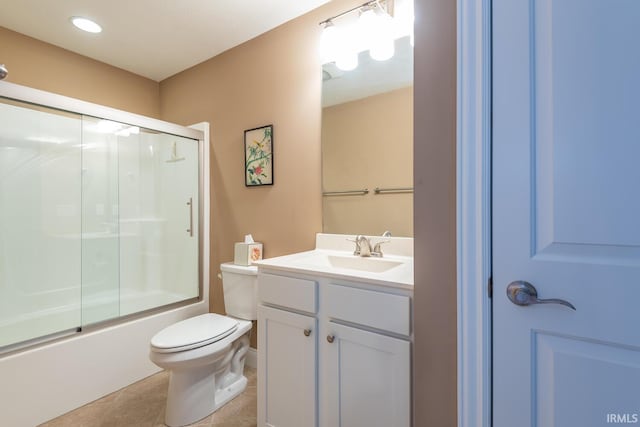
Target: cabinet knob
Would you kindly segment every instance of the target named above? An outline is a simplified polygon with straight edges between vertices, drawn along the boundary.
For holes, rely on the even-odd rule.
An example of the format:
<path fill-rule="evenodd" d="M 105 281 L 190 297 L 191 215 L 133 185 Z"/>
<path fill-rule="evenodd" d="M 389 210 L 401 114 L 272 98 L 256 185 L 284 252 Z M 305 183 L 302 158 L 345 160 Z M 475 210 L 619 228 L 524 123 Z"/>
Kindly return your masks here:
<path fill-rule="evenodd" d="M 326 338 L 329 343 L 333 343 L 335 338 L 333 335 L 328 335 Z"/>
<path fill-rule="evenodd" d="M 308 335 L 309 337 L 311 333 L 311 329 L 304 329 L 303 334 L 304 332 L 304 335 L 308 337 Z"/>

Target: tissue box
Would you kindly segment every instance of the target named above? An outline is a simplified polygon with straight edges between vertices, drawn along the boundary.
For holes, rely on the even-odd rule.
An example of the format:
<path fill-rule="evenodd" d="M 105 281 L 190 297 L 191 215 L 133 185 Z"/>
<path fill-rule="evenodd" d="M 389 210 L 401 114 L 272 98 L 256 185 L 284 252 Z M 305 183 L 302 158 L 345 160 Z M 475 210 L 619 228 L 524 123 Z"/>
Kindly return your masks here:
<path fill-rule="evenodd" d="M 235 243 L 234 252 L 234 264 L 247 266 L 252 264 L 255 261 L 262 259 L 262 253 L 263 247 L 262 243 L 245 243 L 241 242 L 239 243 Z"/>

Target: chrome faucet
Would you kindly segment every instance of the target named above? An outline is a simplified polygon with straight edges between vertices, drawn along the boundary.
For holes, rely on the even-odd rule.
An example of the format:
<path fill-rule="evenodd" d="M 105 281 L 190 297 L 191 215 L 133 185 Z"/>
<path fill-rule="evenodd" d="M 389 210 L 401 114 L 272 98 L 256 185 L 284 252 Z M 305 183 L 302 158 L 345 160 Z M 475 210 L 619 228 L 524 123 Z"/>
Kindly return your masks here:
<path fill-rule="evenodd" d="M 353 241 L 356 245 L 354 252 L 354 256 L 369 257 L 369 256 L 376 257 L 383 257 L 381 245 L 389 242 L 389 240 L 379 241 L 372 247 L 371 241 L 367 237 L 363 235 L 357 235 Z M 387 237 L 385 232 L 385 235 L 382 237 Z"/>
<path fill-rule="evenodd" d="M 389 243 L 391 241 L 389 240 L 381 240 L 375 244 L 374 248 L 371 255 L 377 257 L 383 257 L 383 254 L 381 249 L 381 245 L 385 243 Z M 385 231 L 382 235 L 382 237 L 391 237 L 391 232 L 389 231 Z"/>
<path fill-rule="evenodd" d="M 381 247 L 382 244 L 390 242 L 388 241 L 390 240 L 386 240 L 384 241 L 380 241 L 375 244 L 374 247 L 373 251 L 371 252 L 371 256 L 378 257 L 383 257 L 383 255 Z"/>
<path fill-rule="evenodd" d="M 354 251 L 354 255 L 358 256 L 367 257 L 371 256 L 372 250 L 371 244 L 369 240 L 366 236 L 362 235 L 356 235 L 355 242 L 356 246 Z"/>

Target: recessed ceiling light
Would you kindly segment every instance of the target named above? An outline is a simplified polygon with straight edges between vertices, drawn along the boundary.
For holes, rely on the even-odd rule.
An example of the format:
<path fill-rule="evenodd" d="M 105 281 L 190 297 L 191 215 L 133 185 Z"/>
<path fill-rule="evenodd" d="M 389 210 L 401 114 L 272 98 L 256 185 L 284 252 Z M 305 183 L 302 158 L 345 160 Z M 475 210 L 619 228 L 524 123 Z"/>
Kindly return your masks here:
<path fill-rule="evenodd" d="M 79 17 L 75 16 L 70 18 L 70 20 L 73 24 L 73 25 L 82 30 L 92 33 L 99 33 L 102 31 L 102 27 L 93 21 L 89 19 L 83 17 Z"/>

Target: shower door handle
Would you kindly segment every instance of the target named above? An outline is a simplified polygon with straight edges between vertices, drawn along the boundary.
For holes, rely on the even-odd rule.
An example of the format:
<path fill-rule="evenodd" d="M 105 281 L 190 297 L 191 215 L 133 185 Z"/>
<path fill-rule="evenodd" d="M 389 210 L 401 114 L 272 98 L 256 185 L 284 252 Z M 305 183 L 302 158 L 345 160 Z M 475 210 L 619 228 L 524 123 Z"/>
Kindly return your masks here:
<path fill-rule="evenodd" d="M 190 237 L 193 237 L 193 199 L 189 197 L 189 201 L 187 202 L 187 206 L 189 206 L 189 228 L 185 232 L 189 233 Z"/>

